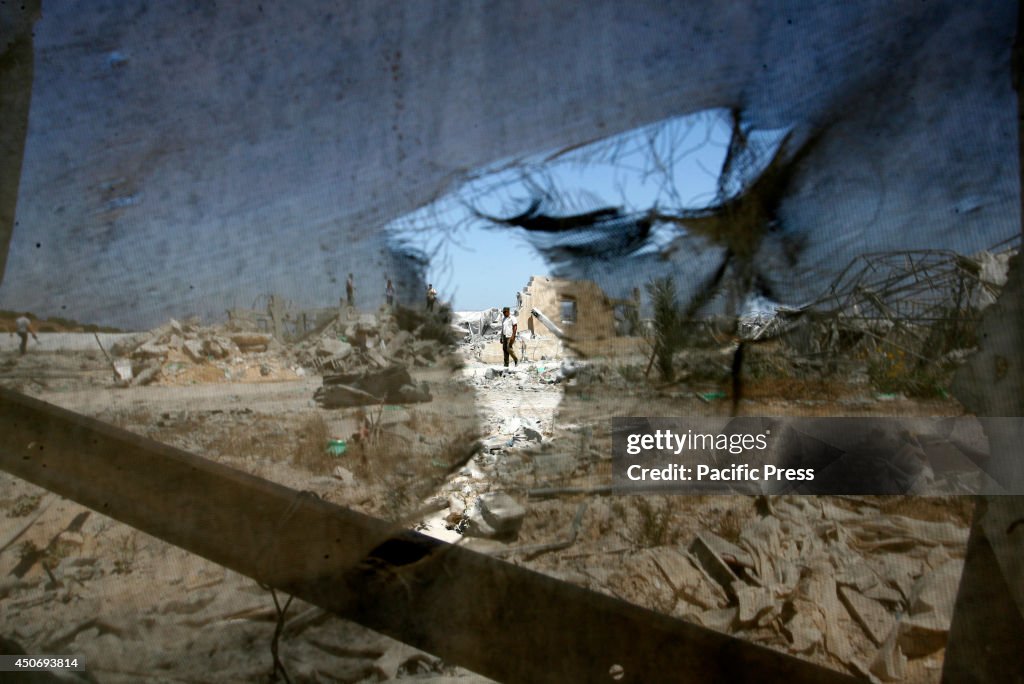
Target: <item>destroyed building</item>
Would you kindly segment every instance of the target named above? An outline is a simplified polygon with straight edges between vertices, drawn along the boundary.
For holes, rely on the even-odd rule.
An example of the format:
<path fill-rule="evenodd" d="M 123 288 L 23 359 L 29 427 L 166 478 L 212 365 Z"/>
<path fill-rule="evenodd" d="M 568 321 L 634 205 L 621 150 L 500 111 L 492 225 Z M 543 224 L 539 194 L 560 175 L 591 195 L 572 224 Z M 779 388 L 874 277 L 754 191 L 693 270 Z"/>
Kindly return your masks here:
<path fill-rule="evenodd" d="M 574 281 L 544 276 L 533 276 L 521 291 L 520 326 L 532 333 L 544 333 L 543 326 L 532 316 L 526 317 L 535 309 L 545 314 L 561 328 L 570 342 L 576 339 L 604 339 L 616 335 L 614 313 L 610 300 L 595 283 L 588 281 Z"/>

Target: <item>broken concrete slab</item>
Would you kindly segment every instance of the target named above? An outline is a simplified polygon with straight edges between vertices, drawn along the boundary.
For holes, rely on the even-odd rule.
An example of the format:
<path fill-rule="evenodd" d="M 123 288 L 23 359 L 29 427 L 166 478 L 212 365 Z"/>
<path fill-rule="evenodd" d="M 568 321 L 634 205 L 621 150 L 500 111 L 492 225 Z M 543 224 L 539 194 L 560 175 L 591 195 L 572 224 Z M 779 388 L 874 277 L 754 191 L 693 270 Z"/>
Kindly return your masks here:
<path fill-rule="evenodd" d="M 205 356 L 203 352 L 203 346 L 202 342 L 196 339 L 186 339 L 182 345 L 186 353 L 193 361 L 202 362 L 205 360 Z"/>
<path fill-rule="evenodd" d="M 523 424 L 522 430 L 527 440 L 539 443 L 543 442 L 543 436 L 540 430 L 527 424 Z"/>
<path fill-rule="evenodd" d="M 700 535 L 703 542 L 710 548 L 716 552 L 726 563 L 733 563 L 748 568 L 753 568 L 754 564 L 751 555 L 743 549 L 729 541 L 708 530 L 703 530 Z"/>
<path fill-rule="evenodd" d="M 748 625 L 761 624 L 775 615 L 776 611 L 776 604 L 772 591 L 766 588 L 750 586 L 743 583 L 738 583 L 732 588 L 739 606 L 738 621 L 740 625 Z"/>
<path fill-rule="evenodd" d="M 467 524 L 465 533 L 469 536 L 498 539 L 513 539 L 517 536 L 526 512 L 525 508 L 504 492 L 494 492 L 481 495 L 466 512 Z"/>
<path fill-rule="evenodd" d="M 728 605 L 728 599 L 722 589 L 707 579 L 705 573 L 698 569 L 689 556 L 674 547 L 659 547 L 648 551 L 655 564 L 672 587 L 678 597 L 705 610 L 722 608 Z"/>
<path fill-rule="evenodd" d="M 921 577 L 912 591 L 912 599 L 909 612 L 900 622 L 898 639 L 900 647 L 908 657 L 915 658 L 934 653 L 945 646 L 950 625 L 958 587 L 964 564 L 963 560 L 951 560 L 938 569 Z"/>
<path fill-rule="evenodd" d="M 115 375 L 115 379 L 118 383 L 129 384 L 133 377 L 132 365 L 129 359 L 115 359 L 112 363 Z"/>
<path fill-rule="evenodd" d="M 365 352 L 368 359 L 379 368 L 385 368 L 388 366 L 388 362 L 382 354 L 374 349 L 370 348 Z"/>
<path fill-rule="evenodd" d="M 158 376 L 161 371 L 161 367 L 157 364 L 152 366 L 148 367 L 135 375 L 131 382 L 132 386 L 146 385 L 151 383 Z"/>
<path fill-rule="evenodd" d="M 798 612 L 784 625 L 783 630 L 790 641 L 790 650 L 797 653 L 806 653 L 822 642 L 824 637 L 813 620 L 803 613 Z"/>
<path fill-rule="evenodd" d="M 730 597 L 736 598 L 735 586 L 739 583 L 739 579 L 719 554 L 715 551 L 702 534 L 698 534 L 690 545 L 689 550 L 713 579 L 718 582 Z"/>
<path fill-rule="evenodd" d="M 735 625 L 738 609 L 735 607 L 727 607 L 708 610 L 701 614 L 696 615 L 696 619 L 704 626 L 717 631 L 725 633 L 730 633 Z"/>
<path fill-rule="evenodd" d="M 170 350 L 166 344 L 160 344 L 150 341 L 148 341 L 137 347 L 131 354 L 133 358 L 146 359 L 164 358 Z"/>
<path fill-rule="evenodd" d="M 410 332 L 404 330 L 400 330 L 387 342 L 386 347 L 387 354 L 392 358 L 399 354 L 402 354 L 410 351 L 407 347 L 414 338 Z"/>
<path fill-rule="evenodd" d="M 869 671 L 883 681 L 899 681 L 905 678 L 908 659 L 903 653 L 898 642 L 899 626 L 892 629 L 883 644 L 878 650 L 869 666 Z"/>
<path fill-rule="evenodd" d="M 398 365 L 392 365 L 382 370 L 331 375 L 323 377 L 323 386 L 317 390 L 314 399 L 326 408 L 368 405 L 384 403 L 399 404 L 426 402 L 432 399 L 426 388 L 415 386 L 407 369 Z"/>
<path fill-rule="evenodd" d="M 336 466 L 332 471 L 332 476 L 341 481 L 344 485 L 351 486 L 355 485 L 357 482 L 353 473 L 342 466 Z"/>
<path fill-rule="evenodd" d="M 320 357 L 330 357 L 343 359 L 350 355 L 353 349 L 352 345 L 344 341 L 329 337 L 321 339 L 316 349 L 315 354 Z"/>
<path fill-rule="evenodd" d="M 876 645 L 881 645 L 891 631 L 896 622 L 895 618 L 879 603 L 865 596 L 856 590 L 849 587 L 839 586 L 838 590 L 840 598 L 850 614 Z"/>

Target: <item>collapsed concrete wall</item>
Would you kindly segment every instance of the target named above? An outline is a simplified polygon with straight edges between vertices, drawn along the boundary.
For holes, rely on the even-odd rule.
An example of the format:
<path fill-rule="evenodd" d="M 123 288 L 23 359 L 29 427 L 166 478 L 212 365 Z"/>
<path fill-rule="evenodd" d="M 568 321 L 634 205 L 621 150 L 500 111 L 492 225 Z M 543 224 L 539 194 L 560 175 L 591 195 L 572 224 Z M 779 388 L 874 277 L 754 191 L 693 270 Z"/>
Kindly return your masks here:
<path fill-rule="evenodd" d="M 533 276 L 521 292 L 521 305 L 519 311 L 520 328 L 541 335 L 551 334 L 543 325 L 528 313 L 533 309 L 538 309 L 563 331 L 568 341 L 583 339 L 604 339 L 615 335 L 615 319 L 611 302 L 598 285 L 590 281 L 572 280 L 543 276 Z"/>

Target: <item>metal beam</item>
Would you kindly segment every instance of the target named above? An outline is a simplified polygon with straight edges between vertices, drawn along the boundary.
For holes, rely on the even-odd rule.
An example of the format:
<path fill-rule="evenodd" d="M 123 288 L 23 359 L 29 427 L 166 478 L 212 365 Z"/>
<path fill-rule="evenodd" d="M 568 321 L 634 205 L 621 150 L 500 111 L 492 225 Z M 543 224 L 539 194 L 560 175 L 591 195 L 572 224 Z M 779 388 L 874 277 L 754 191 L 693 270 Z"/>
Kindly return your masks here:
<path fill-rule="evenodd" d="M 415 533 L 395 530 L 391 524 L 324 502 L 313 495 L 295 491 L 14 392 L 0 389 L 0 468 L 199 555 L 469 669 L 504 682 L 657 682 L 755 681 L 793 684 L 856 681 L 847 675 L 743 640 L 706 629 Z"/>

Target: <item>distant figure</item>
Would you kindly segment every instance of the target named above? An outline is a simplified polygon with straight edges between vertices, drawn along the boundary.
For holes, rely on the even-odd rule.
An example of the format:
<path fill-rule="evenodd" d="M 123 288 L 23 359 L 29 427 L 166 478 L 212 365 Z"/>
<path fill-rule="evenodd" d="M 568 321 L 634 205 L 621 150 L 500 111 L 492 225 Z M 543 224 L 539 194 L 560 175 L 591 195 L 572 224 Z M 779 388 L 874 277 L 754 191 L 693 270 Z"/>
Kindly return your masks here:
<path fill-rule="evenodd" d="M 436 301 L 437 297 L 437 291 L 433 288 L 432 284 L 428 284 L 426 291 L 426 310 L 432 312 L 434 309 L 434 305 Z"/>
<path fill-rule="evenodd" d="M 522 307 L 522 292 L 517 290 L 516 295 L 516 310 L 517 316 L 520 312 Z"/>
<path fill-rule="evenodd" d="M 39 340 L 35 331 L 30 318 L 30 314 L 27 312 L 16 319 L 16 331 L 21 340 L 19 350 L 20 354 L 25 355 L 27 348 L 28 336 L 31 335 L 38 344 Z"/>
<path fill-rule="evenodd" d="M 355 290 L 353 273 L 349 273 L 346 283 L 346 293 L 348 306 L 354 307 L 354 294 Z"/>
<path fill-rule="evenodd" d="M 517 367 L 518 364 L 518 358 L 514 351 L 514 346 L 517 330 L 517 317 L 511 316 L 509 307 L 504 307 L 502 311 L 503 315 L 502 327 L 500 339 L 502 346 L 504 362 L 504 367 L 508 368 L 509 358 L 511 357 Z"/>
<path fill-rule="evenodd" d="M 388 307 L 392 307 L 394 302 L 395 290 L 391 279 L 387 279 L 386 287 L 385 292 L 386 299 L 386 303 Z"/>
<path fill-rule="evenodd" d="M 641 298 L 641 291 L 639 287 L 634 287 L 632 291 L 632 299 L 626 313 L 626 318 L 628 326 L 628 333 L 634 336 L 640 334 L 640 320 Z"/>

